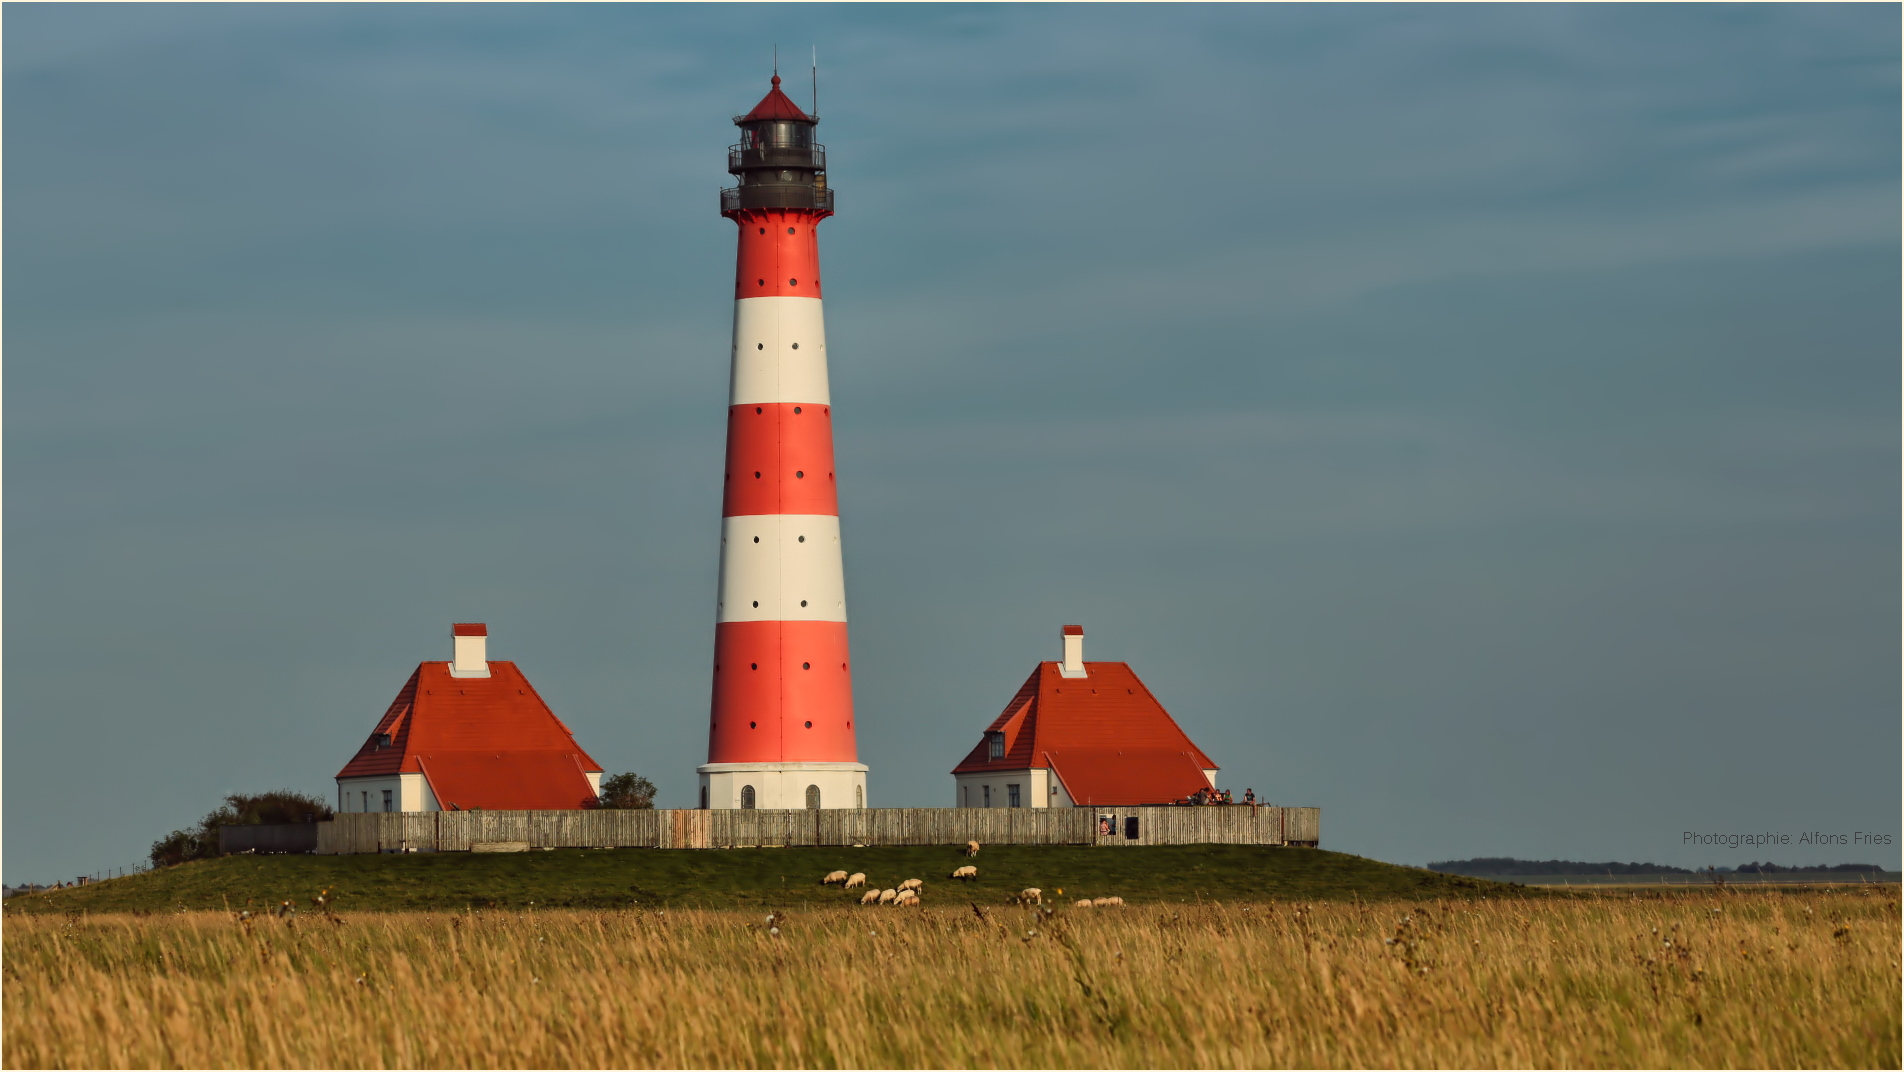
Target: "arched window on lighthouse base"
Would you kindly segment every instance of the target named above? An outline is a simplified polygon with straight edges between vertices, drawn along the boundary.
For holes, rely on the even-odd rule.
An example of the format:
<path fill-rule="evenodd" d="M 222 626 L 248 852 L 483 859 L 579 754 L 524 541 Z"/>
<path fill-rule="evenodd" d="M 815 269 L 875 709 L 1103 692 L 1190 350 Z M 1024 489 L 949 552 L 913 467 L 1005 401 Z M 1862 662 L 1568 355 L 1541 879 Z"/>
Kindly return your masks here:
<path fill-rule="evenodd" d="M 751 785 L 744 785 L 741 791 L 741 809 L 754 809 L 756 806 L 756 796 L 754 787 Z"/>

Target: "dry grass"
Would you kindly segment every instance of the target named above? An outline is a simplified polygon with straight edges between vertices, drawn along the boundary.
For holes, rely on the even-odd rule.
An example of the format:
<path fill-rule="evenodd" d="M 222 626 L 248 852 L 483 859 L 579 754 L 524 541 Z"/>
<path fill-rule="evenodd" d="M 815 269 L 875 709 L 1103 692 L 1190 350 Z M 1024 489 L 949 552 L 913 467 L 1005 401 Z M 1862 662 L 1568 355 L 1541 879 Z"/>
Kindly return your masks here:
<path fill-rule="evenodd" d="M 4 931 L 5 1064 L 9 1067 L 297 1067 L 1582 1066 L 1898 1067 L 1900 923 L 1895 891 L 1855 893 L 1696 894 L 1517 901 L 1300 905 L 1286 903 L 1039 911 L 941 904 L 922 909 L 811 910 L 778 920 L 777 936 L 761 914 L 711 911 L 396 914 L 237 921 L 227 914 L 10 918 Z"/>

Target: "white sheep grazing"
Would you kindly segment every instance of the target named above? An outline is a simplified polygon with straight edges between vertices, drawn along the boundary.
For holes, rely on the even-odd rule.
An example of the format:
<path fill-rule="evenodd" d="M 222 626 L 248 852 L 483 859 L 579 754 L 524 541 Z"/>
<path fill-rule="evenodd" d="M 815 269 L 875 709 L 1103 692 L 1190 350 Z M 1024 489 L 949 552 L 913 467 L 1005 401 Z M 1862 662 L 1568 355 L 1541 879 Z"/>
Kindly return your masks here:
<path fill-rule="evenodd" d="M 1110 896 L 1102 899 L 1102 903 L 1108 906 L 1124 906 L 1124 900 L 1119 896 Z"/>
<path fill-rule="evenodd" d="M 897 906 L 908 907 L 922 907 L 922 899 L 916 896 L 909 896 L 901 899 L 897 902 Z"/>
<path fill-rule="evenodd" d="M 976 856 L 980 850 L 980 844 L 975 841 L 967 841 L 965 848 L 965 854 L 968 858 Z"/>
<path fill-rule="evenodd" d="M 842 884 L 846 882 L 848 877 L 847 872 L 840 870 L 836 870 L 827 874 L 821 881 L 821 885 L 827 885 Z"/>
<path fill-rule="evenodd" d="M 918 878 L 909 878 L 898 885 L 898 890 L 922 890 L 923 886 L 923 880 Z"/>
<path fill-rule="evenodd" d="M 977 878 L 977 868 L 972 865 L 966 865 L 958 868 L 950 874 L 949 878 L 969 881 Z"/>
<path fill-rule="evenodd" d="M 1110 898 L 1106 897 L 1099 897 L 1091 900 L 1090 904 L 1094 907 L 1106 906 L 1110 904 Z"/>
<path fill-rule="evenodd" d="M 865 905 L 879 903 L 881 896 L 881 891 L 868 889 L 862 896 L 859 902 L 861 905 Z"/>
<path fill-rule="evenodd" d="M 878 897 L 878 903 L 884 905 L 892 903 L 897 897 L 897 891 L 891 889 L 887 889 L 879 892 Z"/>
<path fill-rule="evenodd" d="M 854 873 L 846 878 L 843 887 L 844 889 L 863 888 L 866 883 L 866 876 L 862 873 Z"/>
<path fill-rule="evenodd" d="M 917 894 L 913 889 L 907 888 L 901 888 L 896 891 L 894 904 L 903 905 L 910 902 L 914 902 L 920 900 Z"/>
<path fill-rule="evenodd" d="M 1093 908 L 1097 903 L 1091 899 L 1080 899 L 1075 902 L 1074 908 Z"/>
<path fill-rule="evenodd" d="M 1042 888 L 1026 888 L 1019 893 L 1018 897 L 1019 903 L 1030 905 L 1042 905 Z"/>

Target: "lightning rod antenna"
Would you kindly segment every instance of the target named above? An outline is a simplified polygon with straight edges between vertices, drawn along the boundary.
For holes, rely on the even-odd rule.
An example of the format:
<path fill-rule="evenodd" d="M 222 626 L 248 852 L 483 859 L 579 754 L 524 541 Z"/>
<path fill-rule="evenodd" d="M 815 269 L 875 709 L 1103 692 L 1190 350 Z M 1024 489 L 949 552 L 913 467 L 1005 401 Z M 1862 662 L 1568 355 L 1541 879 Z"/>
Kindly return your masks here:
<path fill-rule="evenodd" d="M 818 115 L 817 104 L 817 44 L 814 44 L 812 54 L 812 113 L 816 116 Z"/>

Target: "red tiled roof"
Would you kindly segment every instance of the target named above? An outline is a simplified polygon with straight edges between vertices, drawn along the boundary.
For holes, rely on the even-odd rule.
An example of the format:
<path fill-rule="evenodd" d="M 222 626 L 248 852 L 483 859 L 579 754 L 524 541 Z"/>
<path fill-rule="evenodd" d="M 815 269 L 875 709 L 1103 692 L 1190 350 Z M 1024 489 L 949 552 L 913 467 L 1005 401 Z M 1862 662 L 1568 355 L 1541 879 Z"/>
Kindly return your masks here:
<path fill-rule="evenodd" d="M 767 120 L 783 120 L 810 121 L 811 117 L 780 90 L 781 80 L 777 74 L 772 77 L 770 92 L 739 122 L 749 122 Z"/>
<path fill-rule="evenodd" d="M 513 662 L 490 661 L 488 678 L 452 678 L 447 662 L 422 662 L 354 757 L 336 776 L 344 778 L 416 772 L 424 774 L 443 809 L 454 803 L 462 809 L 575 808 L 593 797 L 584 774 L 603 770 L 573 739 L 572 731 L 557 718 Z M 380 736 L 388 734 L 391 743 L 379 746 Z"/>
<path fill-rule="evenodd" d="M 1170 752 L 1158 750 L 1073 749 L 1045 754 L 1074 802 L 1086 805 L 1117 805 L 1162 804 L 1180 800 L 1211 784 L 1189 752 Z"/>
<path fill-rule="evenodd" d="M 452 627 L 452 636 L 487 637 L 486 623 L 454 623 Z"/>
<path fill-rule="evenodd" d="M 1087 662 L 1085 678 L 1062 678 L 1058 662 L 1042 662 L 986 732 L 1005 733 L 1005 756 L 990 760 L 988 744 L 982 740 L 954 770 L 954 774 L 1039 768 L 1054 768 L 1075 803 L 1092 805 L 1165 804 L 1210 786 L 1203 770 L 1218 768 L 1188 737 L 1125 662 Z"/>
<path fill-rule="evenodd" d="M 476 752 L 449 752 L 418 757 L 442 809 L 480 807 L 489 810 L 558 810 L 592 806 L 597 799 L 584 775 L 580 760 L 574 753 L 505 751 L 498 753 Z"/>

